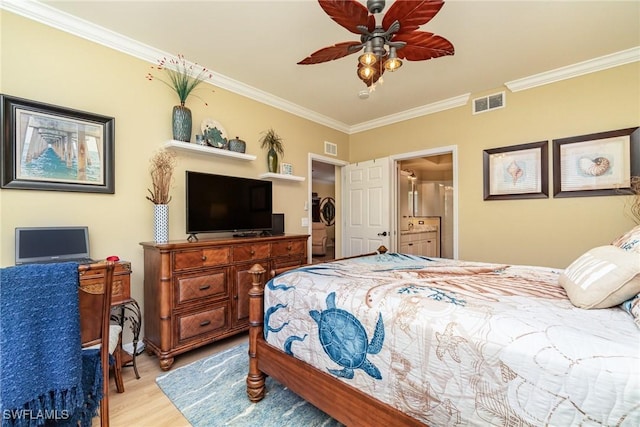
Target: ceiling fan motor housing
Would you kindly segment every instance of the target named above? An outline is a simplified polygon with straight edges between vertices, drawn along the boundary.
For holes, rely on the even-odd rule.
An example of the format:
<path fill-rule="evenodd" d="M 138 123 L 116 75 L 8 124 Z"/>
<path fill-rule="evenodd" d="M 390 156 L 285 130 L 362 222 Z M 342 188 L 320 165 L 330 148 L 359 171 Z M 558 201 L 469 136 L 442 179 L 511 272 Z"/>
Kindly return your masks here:
<path fill-rule="evenodd" d="M 379 13 L 384 9 L 385 5 L 385 0 L 368 0 L 367 3 L 367 8 L 369 12 L 369 13 L 374 14 Z"/>

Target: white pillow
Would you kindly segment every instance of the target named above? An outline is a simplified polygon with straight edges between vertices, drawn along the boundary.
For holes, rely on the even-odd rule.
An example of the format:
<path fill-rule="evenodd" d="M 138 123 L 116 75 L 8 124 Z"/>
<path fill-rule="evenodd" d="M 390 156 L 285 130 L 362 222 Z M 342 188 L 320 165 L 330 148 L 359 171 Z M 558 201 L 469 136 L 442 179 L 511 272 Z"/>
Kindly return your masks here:
<path fill-rule="evenodd" d="M 606 308 L 618 305 L 632 297 L 640 292 L 640 254 L 632 251 L 627 251 L 612 245 L 608 245 L 591 249 L 577 259 L 560 275 L 559 283 L 565 289 L 572 304 L 578 307 L 587 309 L 594 308 Z"/>

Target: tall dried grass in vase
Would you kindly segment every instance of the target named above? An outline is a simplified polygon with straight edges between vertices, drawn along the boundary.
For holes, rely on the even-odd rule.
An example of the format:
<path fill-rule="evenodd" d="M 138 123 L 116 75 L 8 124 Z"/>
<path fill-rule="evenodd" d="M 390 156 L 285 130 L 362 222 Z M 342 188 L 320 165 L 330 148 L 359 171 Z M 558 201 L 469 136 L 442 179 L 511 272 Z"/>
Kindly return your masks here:
<path fill-rule="evenodd" d="M 640 225 L 640 176 L 632 176 L 631 178 L 630 185 L 631 191 L 633 194 L 630 204 L 630 211 L 636 223 Z"/>
<path fill-rule="evenodd" d="M 164 150 L 160 150 L 150 160 L 150 165 L 149 169 L 152 181 L 152 189 L 148 189 L 149 194 L 146 198 L 156 205 L 167 205 L 171 200 L 169 193 L 173 178 L 173 174 L 176 164 L 175 154 Z"/>

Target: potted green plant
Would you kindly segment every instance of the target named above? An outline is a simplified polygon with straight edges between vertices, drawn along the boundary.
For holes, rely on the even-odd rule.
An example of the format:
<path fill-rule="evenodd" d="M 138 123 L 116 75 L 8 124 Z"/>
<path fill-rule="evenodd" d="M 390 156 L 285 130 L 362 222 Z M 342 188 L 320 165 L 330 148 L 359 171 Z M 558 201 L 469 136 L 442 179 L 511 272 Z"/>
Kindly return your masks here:
<path fill-rule="evenodd" d="M 268 150 L 267 155 L 267 161 L 268 171 L 272 173 L 278 173 L 278 155 L 284 156 L 284 151 L 282 138 L 271 128 L 264 132 L 260 140 L 261 148 Z"/>

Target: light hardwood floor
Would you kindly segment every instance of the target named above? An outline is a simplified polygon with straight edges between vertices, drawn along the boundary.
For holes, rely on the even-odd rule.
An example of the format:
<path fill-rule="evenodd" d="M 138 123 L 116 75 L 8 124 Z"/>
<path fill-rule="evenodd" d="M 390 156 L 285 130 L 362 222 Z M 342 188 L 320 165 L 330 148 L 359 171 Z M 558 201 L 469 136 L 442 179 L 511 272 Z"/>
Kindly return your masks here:
<path fill-rule="evenodd" d="M 111 377 L 109 398 L 111 427 L 149 426 L 158 427 L 174 427 L 191 426 L 187 421 L 156 384 L 155 378 L 166 372 L 160 369 L 158 359 L 143 352 L 137 359 L 137 365 L 141 378 L 136 380 L 133 368 L 129 367 L 123 368 L 123 377 L 125 389 L 125 393 L 117 393 L 113 377 Z M 172 369 L 189 364 L 189 363 L 247 341 L 248 337 L 247 332 L 208 345 L 184 354 L 176 356 Z M 99 416 L 93 419 L 93 427 L 100 427 Z"/>

